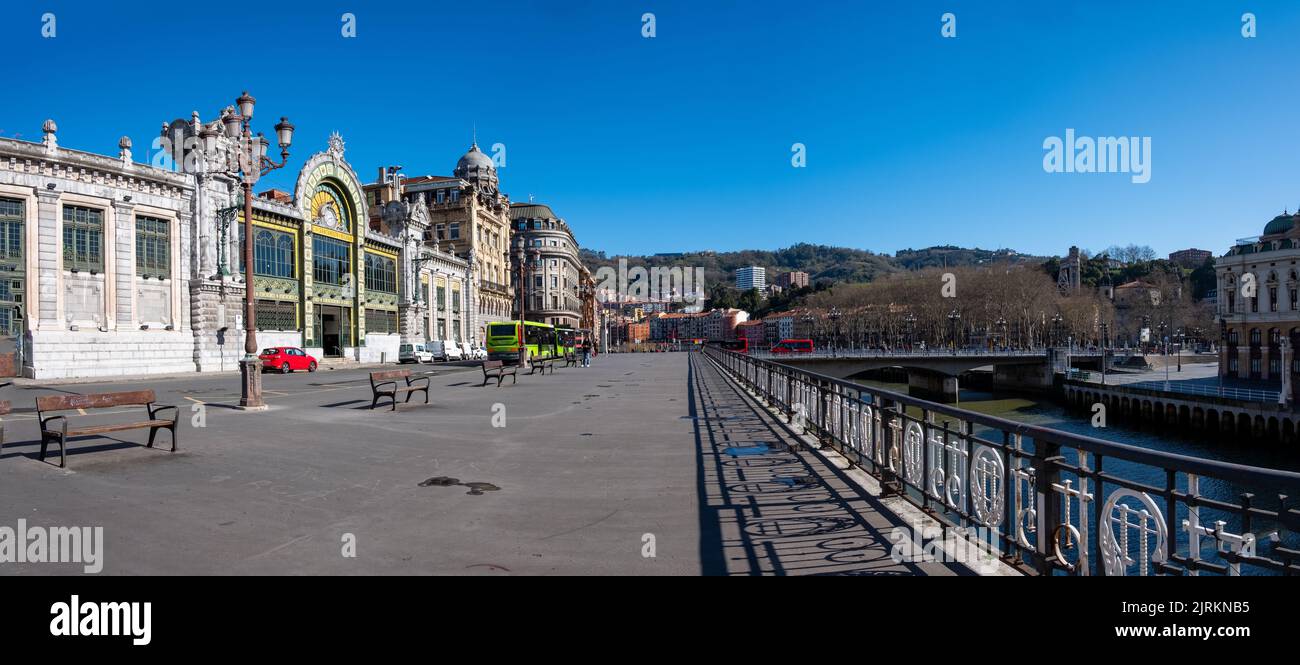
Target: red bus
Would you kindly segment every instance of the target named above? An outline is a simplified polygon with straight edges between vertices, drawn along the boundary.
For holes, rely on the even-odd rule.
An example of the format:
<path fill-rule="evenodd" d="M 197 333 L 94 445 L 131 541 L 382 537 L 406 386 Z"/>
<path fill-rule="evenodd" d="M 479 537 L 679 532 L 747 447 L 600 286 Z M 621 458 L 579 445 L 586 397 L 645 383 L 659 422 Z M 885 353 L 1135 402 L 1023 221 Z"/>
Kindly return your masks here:
<path fill-rule="evenodd" d="M 771 347 L 770 352 L 774 354 L 807 353 L 812 353 L 814 349 L 812 340 L 808 339 L 786 339 Z"/>

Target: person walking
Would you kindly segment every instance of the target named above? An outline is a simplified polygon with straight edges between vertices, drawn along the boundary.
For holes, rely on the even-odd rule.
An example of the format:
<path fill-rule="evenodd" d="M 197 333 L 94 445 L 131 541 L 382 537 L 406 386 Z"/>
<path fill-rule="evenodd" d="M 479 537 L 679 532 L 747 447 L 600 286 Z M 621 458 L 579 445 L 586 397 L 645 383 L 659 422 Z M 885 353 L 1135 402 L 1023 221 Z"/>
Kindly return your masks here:
<path fill-rule="evenodd" d="M 585 338 L 581 346 L 581 359 L 582 367 L 590 367 L 590 362 L 592 347 L 591 340 Z"/>

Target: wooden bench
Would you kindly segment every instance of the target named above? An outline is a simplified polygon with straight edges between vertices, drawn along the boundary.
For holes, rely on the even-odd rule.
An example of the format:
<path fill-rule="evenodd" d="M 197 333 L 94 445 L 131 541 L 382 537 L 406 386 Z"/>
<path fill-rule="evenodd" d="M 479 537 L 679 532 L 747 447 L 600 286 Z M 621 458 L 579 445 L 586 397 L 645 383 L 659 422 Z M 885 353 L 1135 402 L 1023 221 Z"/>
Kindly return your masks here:
<path fill-rule="evenodd" d="M 60 445 L 60 467 L 66 467 L 66 447 L 69 439 L 80 436 L 101 435 L 112 432 L 147 428 L 151 429 L 146 447 L 152 448 L 158 431 L 163 429 L 170 430 L 172 437 L 172 453 L 177 449 L 177 424 L 180 410 L 175 406 L 155 404 L 156 397 L 153 390 L 137 391 L 93 394 L 44 396 L 36 398 L 36 408 L 42 436 L 40 458 L 44 462 L 49 444 L 56 442 Z M 143 421 L 84 426 L 70 429 L 68 417 L 64 415 L 45 416 L 49 413 L 77 410 L 85 416 L 84 410 L 136 405 L 145 406 L 150 419 Z M 158 413 L 169 409 L 174 412 L 171 420 L 158 418 Z"/>
<path fill-rule="evenodd" d="M 484 376 L 484 380 L 482 386 L 486 386 L 490 378 L 496 378 L 498 388 L 502 385 L 504 377 L 508 375 L 512 377 L 512 384 L 517 382 L 517 365 L 505 365 L 501 360 L 488 360 L 483 363 L 482 368 Z"/>
<path fill-rule="evenodd" d="M 574 367 L 578 365 L 578 358 L 576 353 L 569 352 L 565 354 L 565 367 Z"/>
<path fill-rule="evenodd" d="M 553 356 L 547 356 L 545 357 L 538 357 L 531 359 L 531 366 L 530 375 L 537 373 L 540 368 L 542 374 L 545 374 L 548 367 L 553 375 L 557 358 Z"/>
<path fill-rule="evenodd" d="M 380 398 L 387 396 L 392 400 L 392 410 L 396 411 L 397 405 L 396 396 L 400 393 L 407 393 L 404 402 L 409 402 L 412 394 L 416 392 L 424 392 L 427 405 L 429 401 L 429 377 L 412 377 L 410 370 L 403 369 L 374 372 L 369 373 L 373 396 L 371 409 L 375 408 Z M 396 382 L 399 378 L 405 380 L 405 385 L 400 385 Z M 419 381 L 423 381 L 422 385 L 415 383 Z"/>

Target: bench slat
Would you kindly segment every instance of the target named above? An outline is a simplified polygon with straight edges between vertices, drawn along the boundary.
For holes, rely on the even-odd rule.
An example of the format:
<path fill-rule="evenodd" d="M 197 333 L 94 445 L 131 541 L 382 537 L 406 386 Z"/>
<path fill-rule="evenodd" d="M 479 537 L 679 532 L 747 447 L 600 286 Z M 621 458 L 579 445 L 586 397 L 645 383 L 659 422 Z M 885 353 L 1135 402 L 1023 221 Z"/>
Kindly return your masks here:
<path fill-rule="evenodd" d="M 49 412 L 82 409 L 104 408 L 128 405 L 145 405 L 155 402 L 155 392 L 151 390 L 80 395 L 64 395 L 44 396 L 36 398 L 37 410 L 41 412 Z"/>
<path fill-rule="evenodd" d="M 407 377 L 411 375 L 411 370 L 400 369 L 398 370 L 392 370 L 372 372 L 370 374 L 370 379 L 373 381 L 384 381 Z"/>
<path fill-rule="evenodd" d="M 171 427 L 174 421 L 166 420 L 152 420 L 131 423 L 109 424 L 96 426 L 82 427 L 75 429 L 69 429 L 67 433 L 69 437 L 145 428 L 148 427 Z"/>

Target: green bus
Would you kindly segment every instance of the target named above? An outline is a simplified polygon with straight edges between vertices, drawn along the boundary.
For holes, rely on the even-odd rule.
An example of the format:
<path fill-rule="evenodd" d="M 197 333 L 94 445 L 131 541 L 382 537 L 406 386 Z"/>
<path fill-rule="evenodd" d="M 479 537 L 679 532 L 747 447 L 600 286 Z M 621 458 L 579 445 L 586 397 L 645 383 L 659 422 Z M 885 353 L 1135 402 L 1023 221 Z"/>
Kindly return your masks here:
<path fill-rule="evenodd" d="M 489 323 L 487 333 L 487 343 L 488 359 L 517 362 L 520 360 L 520 322 L 516 321 Z M 526 346 L 529 358 L 562 356 L 557 332 L 553 325 L 525 320 L 524 325 L 523 341 Z"/>
<path fill-rule="evenodd" d="M 562 355 L 576 354 L 578 331 L 568 326 L 557 326 L 556 329 L 559 341 L 559 350 Z"/>

